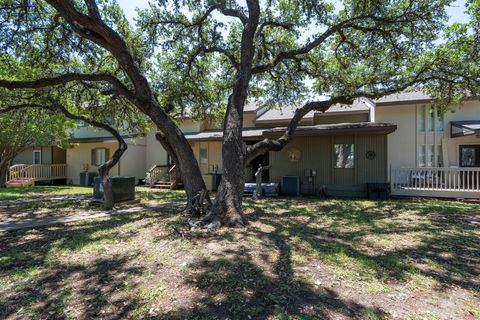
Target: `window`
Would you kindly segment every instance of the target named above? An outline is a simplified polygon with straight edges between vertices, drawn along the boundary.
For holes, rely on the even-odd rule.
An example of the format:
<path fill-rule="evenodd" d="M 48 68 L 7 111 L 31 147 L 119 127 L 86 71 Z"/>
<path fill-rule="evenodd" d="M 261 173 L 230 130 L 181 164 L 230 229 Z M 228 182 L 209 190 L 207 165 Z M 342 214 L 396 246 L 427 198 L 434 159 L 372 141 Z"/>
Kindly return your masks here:
<path fill-rule="evenodd" d="M 335 160 L 334 158 L 335 164 L 335 168 L 354 168 L 354 144 L 335 144 L 334 147 L 334 152 Z"/>
<path fill-rule="evenodd" d="M 435 150 L 434 145 L 429 145 L 427 151 L 427 167 L 434 167 L 435 163 L 435 158 L 434 154 Z"/>
<path fill-rule="evenodd" d="M 426 160 L 425 157 L 425 146 L 423 145 L 421 146 L 419 146 L 418 155 L 418 166 L 421 167 L 425 167 Z"/>
<path fill-rule="evenodd" d="M 444 113 L 442 110 L 438 109 L 437 108 L 436 117 L 436 131 L 439 132 L 443 132 L 444 130 Z"/>
<path fill-rule="evenodd" d="M 91 164 L 97 166 L 99 166 L 105 163 L 109 158 L 109 150 L 106 148 L 94 148 L 96 149 L 92 149 L 92 159 Z"/>
<path fill-rule="evenodd" d="M 461 145 L 460 148 L 460 166 L 463 167 L 480 167 L 480 145 Z"/>
<path fill-rule="evenodd" d="M 41 156 L 41 151 L 39 150 L 34 150 L 33 153 L 33 164 L 41 164 L 42 161 Z"/>
<path fill-rule="evenodd" d="M 427 131 L 431 132 L 434 131 L 435 117 L 435 110 L 433 106 L 432 106 L 428 108 L 427 129 Z"/>
<path fill-rule="evenodd" d="M 437 145 L 437 167 L 442 167 L 444 166 L 443 161 L 443 150 L 441 145 Z"/>
<path fill-rule="evenodd" d="M 425 132 L 425 105 L 423 105 L 418 107 L 418 131 L 421 132 Z"/>
<path fill-rule="evenodd" d="M 208 165 L 208 149 L 204 148 L 200 148 L 200 164 L 204 165 Z"/>

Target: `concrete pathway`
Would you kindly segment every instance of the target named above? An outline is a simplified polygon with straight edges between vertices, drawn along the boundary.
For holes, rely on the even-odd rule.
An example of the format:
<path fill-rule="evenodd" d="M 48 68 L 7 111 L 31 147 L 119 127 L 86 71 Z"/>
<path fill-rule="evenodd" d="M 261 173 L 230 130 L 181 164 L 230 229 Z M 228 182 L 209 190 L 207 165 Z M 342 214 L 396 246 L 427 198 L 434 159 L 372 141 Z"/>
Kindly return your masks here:
<path fill-rule="evenodd" d="M 184 203 L 176 202 L 171 202 L 155 205 L 147 205 L 144 207 L 134 207 L 130 208 L 113 210 L 87 214 L 88 213 L 68 216 L 64 216 L 40 218 L 25 219 L 23 220 L 12 222 L 0 222 L 0 232 L 3 232 L 36 227 L 53 225 L 56 224 L 61 224 L 84 220 L 106 217 L 118 214 L 139 212 L 145 209 L 159 209 L 182 205 Z"/>

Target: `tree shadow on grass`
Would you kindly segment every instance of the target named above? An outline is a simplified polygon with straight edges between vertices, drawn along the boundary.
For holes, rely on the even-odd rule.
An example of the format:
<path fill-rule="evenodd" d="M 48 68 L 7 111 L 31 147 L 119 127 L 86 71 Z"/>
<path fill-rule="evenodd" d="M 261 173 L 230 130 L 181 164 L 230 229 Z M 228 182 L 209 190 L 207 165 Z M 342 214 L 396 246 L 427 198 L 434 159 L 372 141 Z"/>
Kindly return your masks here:
<path fill-rule="evenodd" d="M 140 277 L 144 269 L 137 256 L 139 252 L 117 253 L 105 252 L 102 246 L 109 243 L 126 241 L 136 236 L 139 230 L 135 229 L 121 230 L 125 225 L 149 218 L 158 218 L 158 213 L 150 211 L 136 213 L 122 214 L 99 220 L 92 220 L 70 225 L 60 225 L 0 234 L 0 280 L 9 278 L 15 282 L 6 288 L 0 288 L 0 318 L 18 317 L 52 319 L 75 318 L 79 317 L 88 319 L 99 317 L 106 319 L 126 318 L 133 311 L 142 307 L 141 299 L 124 294 L 127 292 L 134 292 L 137 285 L 136 278 Z M 58 252 L 77 253 L 89 246 L 84 261 L 63 261 L 58 259 Z M 156 219 L 148 219 L 141 224 L 141 228 L 150 228 Z M 165 218 L 174 216 L 175 212 L 167 212 L 161 216 Z M 95 258 L 95 250 L 101 250 L 98 258 Z"/>
<path fill-rule="evenodd" d="M 365 202 L 357 207 L 354 202 L 321 203 L 313 201 L 309 206 L 295 205 L 286 206 L 284 201 L 270 201 L 248 216 L 253 223 L 245 230 L 225 230 L 207 235 L 195 234 L 187 240 L 194 246 L 205 246 L 217 242 L 222 244 L 207 255 L 176 247 L 171 252 L 180 256 L 191 253 L 185 268 L 188 272 L 185 277 L 179 274 L 180 288 L 194 291 L 177 310 L 155 312 L 158 319 L 264 319 L 270 317 L 286 318 L 292 316 L 304 319 L 323 319 L 388 318 L 387 311 L 375 303 L 362 304 L 358 297 L 348 297 L 331 284 L 329 271 L 322 267 L 314 272 L 323 280 L 319 283 L 303 275 L 296 258 L 299 253 L 313 256 L 305 265 L 316 267 L 323 263 L 341 264 L 338 258 L 345 257 L 351 260 L 373 279 L 405 285 L 412 273 L 436 279 L 439 285 L 435 290 L 442 290 L 452 285 L 471 290 L 478 290 L 480 258 L 480 242 L 467 213 L 457 208 L 457 212 L 452 212 L 454 204 L 434 205 L 410 203 L 409 210 L 416 211 L 415 216 L 426 217 L 425 221 L 402 221 L 399 213 L 407 204 Z M 0 305 L 0 318 L 35 315 L 40 318 L 57 318 L 76 317 L 93 318 L 121 318 L 144 317 L 149 306 L 137 293 L 137 280 L 142 279 L 142 272 L 157 273 L 169 270 L 153 269 L 144 270 L 145 265 L 137 253 L 105 254 L 86 263 L 66 263 L 51 261 L 56 250 L 77 251 L 96 244 L 115 240 L 125 241 L 136 236 L 141 228 L 157 228 L 157 224 L 168 230 L 178 224 L 178 210 L 165 210 L 161 212 L 132 213 L 72 225 L 17 232 L 0 238 L 0 276 L 15 272 L 27 273 L 40 266 L 41 273 L 2 292 L 3 301 Z M 390 250 L 366 250 L 357 244 L 367 235 L 395 235 L 406 237 L 418 231 L 425 233 L 414 245 Z M 127 224 L 149 217 L 138 227 L 122 230 Z M 172 233 L 165 236 L 158 235 L 158 241 L 179 238 Z M 422 266 L 423 260 L 429 260 L 431 264 Z M 477 210 L 474 205 L 464 210 Z"/>
<path fill-rule="evenodd" d="M 104 258 L 95 260 L 87 265 L 79 264 L 58 265 L 43 273 L 27 286 L 14 288 L 14 294 L 7 291 L 8 297 L 3 300 L 3 305 L 0 309 L 0 317 L 7 318 L 17 316 L 29 316 L 34 318 L 49 319 L 75 318 L 81 315 L 82 318 L 90 318 L 101 317 L 105 319 L 111 319 L 122 318 L 139 305 L 139 301 L 129 296 L 115 295 L 117 289 L 122 288 L 128 285 L 134 288 L 135 282 L 127 283 L 132 276 L 139 275 L 144 271 L 141 267 L 128 265 L 130 261 L 134 260 L 135 256 L 116 256 L 108 259 Z"/>
<path fill-rule="evenodd" d="M 480 221 L 480 207 L 474 204 L 463 204 L 461 208 L 458 203 L 436 200 L 372 202 L 365 206 L 358 208 L 352 206 L 352 202 L 346 202 L 342 200 L 333 205 L 317 206 L 315 211 L 298 208 L 285 211 L 281 214 L 275 213 L 275 209 L 255 214 L 255 219 L 275 228 L 277 233 L 285 234 L 290 238 L 295 237 L 322 256 L 339 253 L 351 258 L 368 269 L 380 279 L 404 281 L 412 274 L 418 274 L 436 279 L 441 290 L 453 285 L 480 293 L 480 236 L 478 232 L 478 224 L 470 222 Z M 392 235 L 408 242 L 410 236 L 419 233 L 418 239 L 412 240 L 412 244 L 400 248 L 375 252 L 359 249 L 357 244 L 370 235 L 380 237 Z M 321 227 L 316 223 L 323 216 L 333 218 L 338 225 L 355 227 L 353 229 Z M 421 221 L 403 217 L 399 218 L 397 213 L 410 209 Z M 299 222 L 298 217 L 306 218 Z"/>
<path fill-rule="evenodd" d="M 353 206 L 353 202 L 343 201 L 323 207 L 318 205 L 315 210 L 297 205 L 288 206 L 284 201 L 270 202 L 248 216 L 254 223 L 244 232 L 246 237 L 252 237 L 263 246 L 262 252 L 278 252 L 272 269 L 263 269 L 255 260 L 258 250 L 243 246 L 235 251 L 223 251 L 190 265 L 194 277 L 188 284 L 201 292 L 190 308 L 178 309 L 162 315 L 160 319 L 222 319 L 226 318 L 241 319 L 263 319 L 273 316 L 324 319 L 350 318 L 375 319 L 389 318 L 389 314 L 377 304 L 361 305 L 357 297 L 351 299 L 340 297 L 337 290 L 303 277 L 292 257 L 299 249 L 313 252 L 313 262 L 317 264 L 325 262 L 344 268 L 349 268 L 341 259 L 347 259 L 356 270 L 352 270 L 356 282 L 364 277 L 390 285 L 409 286 L 413 276 L 418 275 L 436 280 L 436 285 L 429 289 L 441 292 L 453 286 L 480 293 L 480 237 L 472 232 L 476 226 L 463 223 L 478 206 L 466 206 L 461 209 L 449 202 L 441 203 L 434 201 L 432 206 L 425 202 L 371 202 L 358 208 Z M 363 237 L 372 234 L 380 236 L 391 234 L 406 237 L 420 231 L 425 234 L 410 246 L 387 250 L 365 250 L 355 244 Z M 360 228 L 361 232 L 319 225 L 322 215 L 331 218 L 340 225 L 348 225 Z M 428 218 L 420 223 L 400 216 L 402 210 L 412 210 L 416 216 Z M 217 236 L 207 235 L 205 239 L 219 241 Z M 269 264 L 267 253 L 264 259 Z M 264 227 L 258 227 L 257 221 Z M 358 289 L 357 296 L 362 292 Z"/>
<path fill-rule="evenodd" d="M 275 249 L 279 250 L 278 260 L 274 264 L 272 272 L 264 270 L 253 262 L 253 256 L 249 249 L 244 247 L 234 251 L 225 251 L 223 256 L 215 256 L 195 263 L 190 266 L 195 276 L 187 282 L 201 291 L 200 298 L 194 301 L 190 308 L 181 308 L 164 314 L 158 319 L 264 319 L 275 316 L 280 318 L 296 316 L 302 319 L 335 319 L 339 317 L 351 319 L 374 315 L 379 319 L 385 318 L 387 314 L 379 308 L 364 306 L 353 301 L 340 298 L 338 294 L 329 288 L 314 285 L 295 276 L 292 266 L 290 246 L 285 242 L 283 238 L 274 236 L 271 240 L 275 242 Z"/>

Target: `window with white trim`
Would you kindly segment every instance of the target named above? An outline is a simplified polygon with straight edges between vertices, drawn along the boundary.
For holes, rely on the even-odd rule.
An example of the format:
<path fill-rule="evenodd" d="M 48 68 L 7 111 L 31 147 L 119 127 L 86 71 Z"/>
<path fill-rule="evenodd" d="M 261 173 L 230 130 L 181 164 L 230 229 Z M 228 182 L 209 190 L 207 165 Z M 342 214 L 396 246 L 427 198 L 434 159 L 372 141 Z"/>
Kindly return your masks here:
<path fill-rule="evenodd" d="M 95 166 L 99 166 L 105 163 L 109 158 L 109 150 L 106 148 L 94 148 L 96 149 L 92 149 L 92 159 L 91 164 Z"/>
<path fill-rule="evenodd" d="M 334 167 L 337 168 L 348 168 L 346 169 L 354 168 L 354 144 L 335 144 L 334 147 Z"/>
<path fill-rule="evenodd" d="M 33 164 L 41 164 L 42 161 L 41 156 L 41 150 L 34 150 L 33 153 Z"/>

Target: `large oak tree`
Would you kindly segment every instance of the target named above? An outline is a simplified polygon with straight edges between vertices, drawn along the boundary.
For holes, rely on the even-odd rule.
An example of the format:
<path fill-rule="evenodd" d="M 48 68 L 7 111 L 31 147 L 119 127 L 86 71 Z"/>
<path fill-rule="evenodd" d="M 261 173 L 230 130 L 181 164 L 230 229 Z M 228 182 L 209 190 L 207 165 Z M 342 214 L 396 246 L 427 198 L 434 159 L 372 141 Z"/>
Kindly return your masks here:
<path fill-rule="evenodd" d="M 330 3 L 326 1 L 252 0 L 243 1 L 197 0 L 157 1 L 140 14 L 140 29 L 134 30 L 127 22 L 118 6 L 108 1 L 81 0 L 43 1 L 0 0 L 0 44 L 5 55 L 14 56 L 43 73 L 0 80 L 0 87 L 22 92 L 19 99 L 29 99 L 30 92 L 52 95 L 57 99 L 69 100 L 62 95 L 66 88 L 87 93 L 88 101 L 100 96 L 107 96 L 137 109 L 153 121 L 159 130 L 157 137 L 179 166 L 189 199 L 205 189 L 198 165 L 190 147 L 171 115 L 183 110 L 200 115 L 223 115 L 223 178 L 210 214 L 205 221 L 219 221 L 224 224 L 240 226 L 246 223 L 242 212 L 243 174 L 245 165 L 256 156 L 265 152 L 279 150 L 289 142 L 301 118 L 312 110 L 324 111 L 336 103 L 348 104 L 360 96 L 374 98 L 420 85 L 438 96 L 448 97 L 447 102 L 454 101 L 464 94 L 477 94 L 478 87 L 478 40 L 474 30 L 478 30 L 478 5 L 469 2 L 472 23 L 446 28 L 446 8 L 452 0 L 401 0 L 395 1 L 347 0 Z M 248 99 L 260 101 L 266 105 L 294 104 L 298 107 L 288 127 L 279 139 L 267 139 L 247 147 L 242 139 L 243 108 Z M 114 113 L 122 104 L 116 103 L 109 110 Z"/>
<path fill-rule="evenodd" d="M 146 78 L 154 73 L 148 61 L 149 54 L 139 42 L 140 38 L 127 21 L 118 5 L 110 1 L 103 1 L 99 6 L 95 0 L 77 1 L 45 1 L 1 0 L 0 5 L 0 43 L 2 56 L 13 57 L 24 66 L 39 71 L 30 75 L 12 73 L 9 78 L 0 79 L 1 96 L 10 98 L 0 100 L 11 105 L 22 105 L 34 103 L 34 99 L 48 100 L 53 98 L 54 102 L 71 103 L 70 98 L 75 97 L 74 104 L 93 103 L 97 110 L 109 106 L 104 111 L 116 116 L 121 115 L 121 107 L 129 108 L 133 107 L 153 121 L 159 131 L 158 137 L 165 148 L 173 153 L 181 174 L 185 178 L 184 183 L 187 194 L 190 199 L 206 188 L 192 150 L 188 142 L 172 118 L 168 114 L 168 107 L 160 104 L 154 87 Z M 115 103 L 96 103 L 106 99 Z"/>
<path fill-rule="evenodd" d="M 291 139 L 300 120 L 312 110 L 325 111 L 335 104 L 350 104 L 358 97 L 376 98 L 392 93 L 417 87 L 433 94 L 443 106 L 450 106 L 464 95 L 478 93 L 479 72 L 478 39 L 478 1 L 469 3 L 468 9 L 472 17 L 470 22 L 448 27 L 445 9 L 453 2 L 449 0 L 406 0 L 394 1 L 360 0 L 329 1 L 288 0 L 204 1 L 185 0 L 181 1 L 156 1 L 139 14 L 141 26 L 147 33 L 146 42 L 152 50 L 160 46 L 163 50 L 157 55 L 158 81 L 163 85 L 162 100 L 172 102 L 175 108 L 183 110 L 206 105 L 217 114 L 217 106 L 224 103 L 223 122 L 223 175 L 210 218 L 219 218 L 223 224 L 244 225 L 245 221 L 242 211 L 242 198 L 244 182 L 244 166 L 257 156 L 266 152 L 281 150 Z M 248 100 L 270 107 L 287 104 L 297 106 L 294 115 L 282 136 L 277 139 L 266 139 L 247 147 L 242 139 L 243 109 Z"/>

